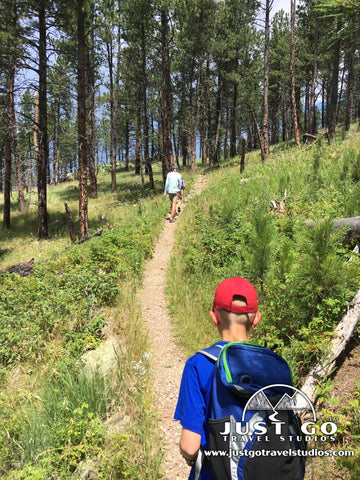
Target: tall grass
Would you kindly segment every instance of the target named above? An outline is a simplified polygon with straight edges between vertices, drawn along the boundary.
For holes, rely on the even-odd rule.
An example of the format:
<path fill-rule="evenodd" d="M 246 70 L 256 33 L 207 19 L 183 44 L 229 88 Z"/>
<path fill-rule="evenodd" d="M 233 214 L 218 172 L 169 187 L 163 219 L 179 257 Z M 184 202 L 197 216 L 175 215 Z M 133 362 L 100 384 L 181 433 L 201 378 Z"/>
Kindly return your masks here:
<path fill-rule="evenodd" d="M 114 352 L 114 361 L 105 375 L 97 366 L 92 371 L 80 363 L 58 364 L 56 369 L 48 365 L 42 375 L 37 374 L 32 384 L 34 392 L 30 395 L 19 395 L 12 406 L 13 414 L 0 422 L 2 428 L 8 432 L 7 438 L 2 442 L 0 456 L 2 460 L 1 475 L 7 479 L 23 479 L 52 478 L 52 474 L 61 479 L 78 478 L 78 470 L 85 460 L 90 461 L 93 470 L 97 471 L 99 479 L 115 479 L 130 478 L 136 480 L 161 478 L 162 453 L 157 426 L 157 417 L 153 406 L 152 387 L 150 380 L 151 358 L 148 352 L 148 340 L 143 326 L 136 294 L 137 281 L 129 285 L 123 284 L 117 303 L 108 311 L 112 318 L 112 330 L 122 341 Z M 106 425 L 114 417 L 118 426 L 113 433 L 107 433 Z M 12 391 L 8 390 L 7 396 L 3 400 L 9 399 Z"/>

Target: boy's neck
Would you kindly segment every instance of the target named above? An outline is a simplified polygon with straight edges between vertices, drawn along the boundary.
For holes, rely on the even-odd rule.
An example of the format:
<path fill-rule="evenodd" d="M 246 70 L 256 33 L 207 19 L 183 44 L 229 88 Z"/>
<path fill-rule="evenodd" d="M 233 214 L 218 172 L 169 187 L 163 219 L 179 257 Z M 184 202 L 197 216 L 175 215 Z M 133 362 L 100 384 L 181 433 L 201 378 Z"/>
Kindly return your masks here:
<path fill-rule="evenodd" d="M 221 332 L 221 337 L 223 341 L 234 342 L 238 341 L 242 341 L 247 342 L 248 340 L 248 334 L 246 330 L 240 329 L 226 329 Z"/>

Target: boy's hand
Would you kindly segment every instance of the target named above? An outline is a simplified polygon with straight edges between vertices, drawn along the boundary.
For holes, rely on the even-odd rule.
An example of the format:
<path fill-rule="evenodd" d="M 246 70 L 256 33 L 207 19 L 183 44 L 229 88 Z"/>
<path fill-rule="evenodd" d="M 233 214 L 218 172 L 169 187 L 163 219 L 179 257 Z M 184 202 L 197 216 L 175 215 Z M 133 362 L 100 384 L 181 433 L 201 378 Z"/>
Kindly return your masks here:
<path fill-rule="evenodd" d="M 196 455 L 192 457 L 188 457 L 183 454 L 182 455 L 186 462 L 188 466 L 193 466 L 196 461 L 197 457 L 197 453 Z"/>

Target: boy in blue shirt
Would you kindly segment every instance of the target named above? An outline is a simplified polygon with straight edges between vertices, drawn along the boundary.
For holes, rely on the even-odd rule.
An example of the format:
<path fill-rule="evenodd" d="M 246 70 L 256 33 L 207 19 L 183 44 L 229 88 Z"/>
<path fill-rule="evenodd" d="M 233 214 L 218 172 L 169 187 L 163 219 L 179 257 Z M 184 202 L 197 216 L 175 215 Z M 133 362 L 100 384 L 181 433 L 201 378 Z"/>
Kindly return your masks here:
<path fill-rule="evenodd" d="M 197 353 L 187 360 L 184 368 L 177 405 L 174 416 L 175 420 L 179 420 L 183 428 L 180 443 L 180 451 L 189 466 L 192 466 L 188 480 L 195 480 L 195 463 L 200 447 L 206 445 L 205 426 L 211 390 L 214 365 L 202 353 Z M 213 304 L 213 308 L 209 313 L 213 323 L 219 332 L 221 339 L 217 344 L 224 345 L 229 342 L 240 341 L 248 341 L 248 332 L 258 324 L 262 314 L 257 311 L 258 307 L 257 295 L 255 289 L 251 283 L 244 279 L 236 277 L 227 279 L 220 283 L 216 289 Z M 203 466 L 198 480 L 214 480 L 207 468 Z"/>

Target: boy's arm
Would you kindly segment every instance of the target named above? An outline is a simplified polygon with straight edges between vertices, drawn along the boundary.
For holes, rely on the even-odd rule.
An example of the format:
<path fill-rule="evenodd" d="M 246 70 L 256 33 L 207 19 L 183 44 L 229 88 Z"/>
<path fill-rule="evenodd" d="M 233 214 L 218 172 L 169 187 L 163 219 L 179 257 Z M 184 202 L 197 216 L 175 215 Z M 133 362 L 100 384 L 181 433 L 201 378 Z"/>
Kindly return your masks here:
<path fill-rule="evenodd" d="M 200 449 L 201 435 L 184 428 L 183 428 L 181 437 L 179 445 L 181 454 L 185 459 L 188 465 L 191 466 L 195 463 L 199 449 Z"/>

